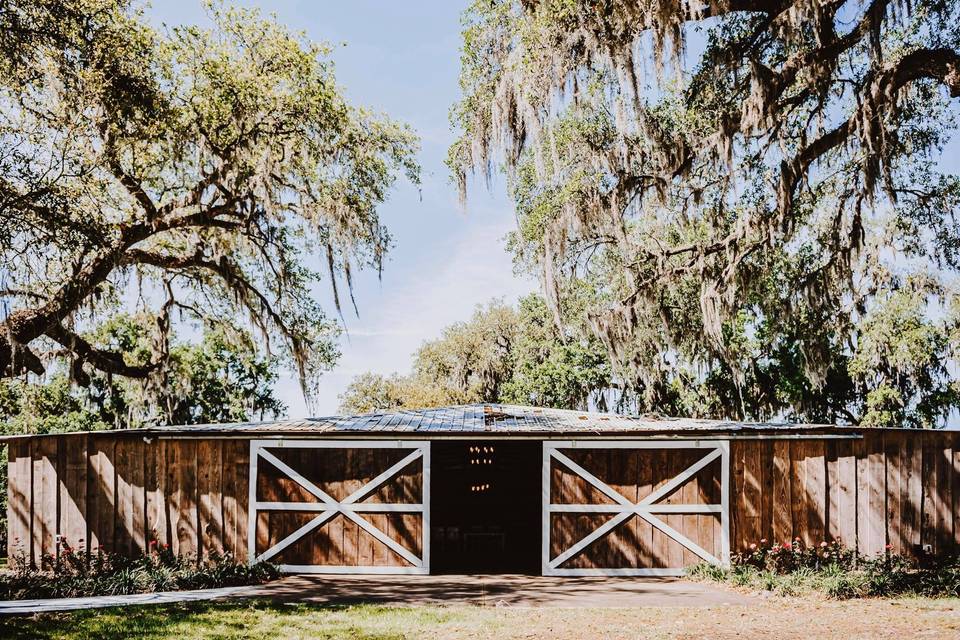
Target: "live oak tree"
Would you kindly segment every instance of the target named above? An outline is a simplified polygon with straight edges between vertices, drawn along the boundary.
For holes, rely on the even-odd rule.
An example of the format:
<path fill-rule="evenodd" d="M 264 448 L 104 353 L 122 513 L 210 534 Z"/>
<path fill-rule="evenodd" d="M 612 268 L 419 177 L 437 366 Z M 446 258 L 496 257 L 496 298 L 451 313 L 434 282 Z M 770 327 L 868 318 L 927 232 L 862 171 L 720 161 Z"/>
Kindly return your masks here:
<path fill-rule="evenodd" d="M 314 298 L 320 276 L 311 261 L 325 269 L 339 310 L 343 283 L 350 289 L 355 268 L 379 267 L 391 240 L 376 211 L 399 175 L 417 182 L 416 138 L 407 127 L 347 103 L 336 83 L 327 47 L 311 43 L 253 11 L 209 5 L 213 28 L 182 27 L 156 32 L 123 0 L 8 0 L 0 4 L 0 236 L 2 314 L 0 318 L 0 375 L 41 374 L 50 358 L 68 356 L 73 379 L 85 384 L 97 372 L 142 380 L 156 374 L 168 361 L 171 326 L 181 320 L 201 320 L 207 327 L 249 327 L 256 331 L 258 347 L 284 358 L 297 372 L 307 392 L 337 355 L 330 342 L 338 329 Z M 151 314 L 150 358 L 135 362 L 121 351 L 98 345 L 86 337 L 119 307 L 132 305 Z"/>
<path fill-rule="evenodd" d="M 956 353 L 955 275 L 958 266 L 960 181 L 937 164 L 955 129 L 960 83 L 960 2 L 931 0 L 906 3 L 887 0 L 721 0 L 687 3 L 668 0 L 476 0 L 465 15 L 461 100 L 452 112 L 461 134 L 448 160 L 464 193 L 470 172 L 488 175 L 503 161 L 520 222 L 511 244 L 520 265 L 538 271 L 557 324 L 584 323 L 606 346 L 618 377 L 635 390 L 640 408 L 699 415 L 778 416 L 888 424 L 934 425 L 958 403 L 957 385 L 951 369 Z M 592 300 L 576 318 L 564 311 L 564 302 L 588 290 Z"/>

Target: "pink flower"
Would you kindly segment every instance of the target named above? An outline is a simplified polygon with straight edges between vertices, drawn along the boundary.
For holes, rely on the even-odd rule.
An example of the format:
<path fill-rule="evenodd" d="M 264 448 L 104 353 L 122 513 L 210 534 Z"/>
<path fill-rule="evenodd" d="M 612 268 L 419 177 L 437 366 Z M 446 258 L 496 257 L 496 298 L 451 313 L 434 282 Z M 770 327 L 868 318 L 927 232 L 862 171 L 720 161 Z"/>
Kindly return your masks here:
<path fill-rule="evenodd" d="M 820 543 L 820 547 L 827 547 L 828 545 L 829 544 L 825 541 L 824 541 Z"/>
<path fill-rule="evenodd" d="M 749 546 L 750 549 L 752 550 L 756 550 L 757 546 L 755 543 L 751 543 Z"/>
<path fill-rule="evenodd" d="M 767 542 L 767 539 L 764 538 L 763 537 L 760 541 L 761 545 L 762 544 Z"/>

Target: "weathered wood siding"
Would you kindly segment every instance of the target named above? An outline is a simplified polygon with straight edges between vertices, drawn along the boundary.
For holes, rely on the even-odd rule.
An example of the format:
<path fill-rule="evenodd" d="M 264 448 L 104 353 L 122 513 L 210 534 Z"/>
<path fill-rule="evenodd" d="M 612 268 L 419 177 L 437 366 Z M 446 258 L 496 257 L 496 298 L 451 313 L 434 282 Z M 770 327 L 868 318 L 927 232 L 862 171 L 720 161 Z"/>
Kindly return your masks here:
<path fill-rule="evenodd" d="M 78 552 L 95 553 L 102 549 L 129 555 L 144 552 L 154 540 L 159 545 L 168 544 L 175 553 L 200 555 L 229 552 L 242 561 L 246 559 L 247 502 L 249 443 L 243 440 L 144 440 L 138 437 L 119 437 L 108 433 L 44 436 L 9 443 L 8 521 L 9 535 L 8 555 L 13 561 L 21 557 L 36 565 L 44 555 L 56 560 L 66 544 Z"/>
<path fill-rule="evenodd" d="M 141 438 L 104 433 L 46 436 L 10 441 L 8 498 L 9 554 L 36 563 L 44 554 L 56 558 L 64 543 L 89 553 L 102 549 L 132 554 L 145 550 L 153 539 L 181 554 L 231 553 L 238 559 L 247 560 L 248 440 L 178 439 L 145 441 Z M 863 439 L 731 440 L 731 551 L 738 552 L 763 539 L 781 542 L 799 537 L 807 545 L 837 538 L 867 554 L 881 553 L 889 543 L 893 551 L 912 555 L 928 544 L 934 553 L 953 553 L 960 549 L 960 432 L 863 430 Z M 619 564 L 649 566 L 695 561 L 692 554 L 637 520 L 597 544 L 590 554 L 572 558 L 568 567 Z M 281 561 L 397 564 L 397 558 L 350 523 L 338 518 L 316 534 L 330 543 L 289 547 Z M 638 499 L 687 462 L 662 451 L 654 461 L 594 451 L 584 465 L 596 469 L 624 494 Z M 342 457 L 327 464 L 308 463 L 318 482 L 339 496 L 389 463 L 366 451 L 354 458 Z M 714 553 L 718 551 L 718 526 L 714 515 L 665 515 L 666 522 Z M 393 538 L 419 554 L 419 516 L 408 514 L 369 514 Z M 419 466 L 383 488 L 369 500 L 417 501 Z M 712 470 L 680 488 L 675 500 L 715 502 L 716 476 Z M 559 471 L 553 476 L 554 490 L 566 501 L 592 500 L 591 488 Z M 297 524 L 296 516 L 265 516 L 258 550 Z M 570 514 L 560 544 L 572 543 L 580 532 L 589 531 L 598 516 Z M 257 491 L 283 499 L 299 490 L 280 478 Z"/>
<path fill-rule="evenodd" d="M 743 551 L 762 540 L 784 542 L 798 538 L 807 546 L 837 539 L 865 554 L 883 553 L 888 545 L 893 552 L 916 556 L 927 544 L 935 554 L 951 554 L 960 550 L 960 432 L 942 431 L 863 430 L 863 439 L 732 440 L 731 551 Z"/>

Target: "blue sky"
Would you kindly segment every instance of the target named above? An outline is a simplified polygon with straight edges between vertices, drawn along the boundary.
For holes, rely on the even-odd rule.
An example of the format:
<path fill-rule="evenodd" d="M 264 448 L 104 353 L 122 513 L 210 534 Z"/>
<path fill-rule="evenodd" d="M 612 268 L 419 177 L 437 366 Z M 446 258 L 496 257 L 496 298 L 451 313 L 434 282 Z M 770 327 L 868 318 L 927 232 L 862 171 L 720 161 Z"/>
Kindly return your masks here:
<path fill-rule="evenodd" d="M 504 250 L 503 238 L 516 222 L 503 186 L 496 184 L 490 192 L 480 185 L 472 189 L 467 211 L 463 212 L 443 161 L 454 136 L 448 121 L 448 111 L 459 95 L 460 14 L 466 3 L 452 0 L 428 2 L 389 2 L 385 0 L 264 0 L 233 3 L 259 7 L 290 27 L 305 31 L 309 39 L 333 44 L 338 82 L 350 100 L 411 124 L 421 137 L 422 195 L 410 185 L 400 183 L 380 212 L 396 243 L 385 267 L 381 283 L 372 272 L 357 278 L 355 292 L 361 317 L 346 315 L 348 334 L 341 341 L 342 356 L 335 369 L 324 377 L 316 402 L 316 416 L 336 413 L 339 395 L 355 375 L 365 371 L 406 372 L 413 354 L 423 341 L 437 336 L 446 325 L 469 318 L 476 305 L 497 296 L 512 301 L 537 287 L 533 280 L 514 276 L 510 257 Z M 155 25 L 208 24 L 201 0 L 154 0 L 146 15 Z M 286 373 L 276 391 L 289 408 L 289 417 L 302 417 L 309 413 L 295 381 Z M 332 298 L 326 288 L 317 293 L 333 314 Z"/>

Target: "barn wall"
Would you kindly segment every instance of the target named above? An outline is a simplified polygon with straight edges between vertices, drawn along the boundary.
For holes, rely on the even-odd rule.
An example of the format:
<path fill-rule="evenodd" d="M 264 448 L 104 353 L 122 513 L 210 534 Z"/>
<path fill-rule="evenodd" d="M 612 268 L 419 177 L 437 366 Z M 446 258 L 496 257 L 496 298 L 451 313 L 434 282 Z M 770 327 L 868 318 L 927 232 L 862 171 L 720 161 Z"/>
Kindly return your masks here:
<path fill-rule="evenodd" d="M 960 547 L 960 432 L 938 431 L 894 431 L 866 430 L 861 440 L 735 440 L 731 442 L 732 471 L 731 478 L 731 549 L 735 554 L 762 540 L 782 542 L 799 538 L 806 546 L 837 539 L 867 555 L 883 552 L 888 544 L 893 552 L 916 556 L 926 544 L 937 554 L 956 553 Z"/>
<path fill-rule="evenodd" d="M 168 544 L 174 553 L 197 555 L 228 552 L 241 561 L 246 561 L 247 501 L 249 443 L 244 440 L 152 440 L 149 444 L 141 438 L 119 438 L 106 434 L 66 434 L 9 442 L 8 528 L 8 556 L 14 561 L 21 556 L 36 565 L 44 555 L 56 558 L 65 544 L 88 553 L 102 549 L 130 555 L 145 551 L 154 540 L 159 545 Z"/>
<path fill-rule="evenodd" d="M 9 557 L 23 555 L 32 562 L 59 553 L 56 534 L 77 550 L 95 551 L 100 548 L 127 553 L 143 551 L 152 539 L 179 553 L 231 552 L 239 560 L 246 560 L 248 442 L 244 440 L 151 440 L 103 435 L 68 434 L 10 441 L 8 501 Z M 837 538 L 867 554 L 881 553 L 888 543 L 894 551 L 911 555 L 927 544 L 937 553 L 952 553 L 960 549 L 960 433 L 937 431 L 866 431 L 860 440 L 735 440 L 731 442 L 731 550 L 737 552 L 762 539 L 782 541 L 799 537 L 808 545 Z"/>

